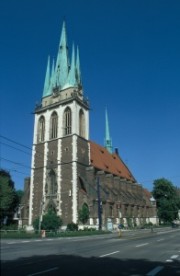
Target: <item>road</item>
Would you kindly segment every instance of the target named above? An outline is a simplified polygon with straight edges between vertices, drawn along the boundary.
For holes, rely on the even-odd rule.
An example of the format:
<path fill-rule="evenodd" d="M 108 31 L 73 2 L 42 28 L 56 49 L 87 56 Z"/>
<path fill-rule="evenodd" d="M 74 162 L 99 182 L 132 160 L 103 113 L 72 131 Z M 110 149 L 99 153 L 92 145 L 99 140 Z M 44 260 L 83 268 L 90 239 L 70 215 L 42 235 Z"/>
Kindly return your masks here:
<path fill-rule="evenodd" d="M 75 276 L 96 275 L 111 276 L 120 275 L 125 276 L 129 275 L 134 276 L 146 275 L 149 276 L 180 275 L 180 229 L 169 229 L 168 231 L 150 232 L 151 231 L 124 232 L 120 238 L 117 233 L 100 236 L 77 237 L 69 238 L 49 238 L 29 240 L 1 240 L 1 276 L 7 276 L 16 275 L 20 276 L 49 275 L 71 275 Z"/>

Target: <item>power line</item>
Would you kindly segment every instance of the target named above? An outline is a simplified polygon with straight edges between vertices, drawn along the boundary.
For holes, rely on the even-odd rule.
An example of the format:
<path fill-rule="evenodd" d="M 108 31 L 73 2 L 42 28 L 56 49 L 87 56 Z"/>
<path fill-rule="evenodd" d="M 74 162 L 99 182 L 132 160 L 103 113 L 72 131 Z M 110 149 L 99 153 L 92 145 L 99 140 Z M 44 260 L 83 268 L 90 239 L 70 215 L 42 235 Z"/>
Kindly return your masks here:
<path fill-rule="evenodd" d="M 4 136 L 0 134 L 0 137 L 11 142 L 23 147 L 28 149 L 31 150 L 33 150 L 31 148 L 27 146 L 15 141 Z"/>
<path fill-rule="evenodd" d="M 26 154 L 31 155 L 31 153 L 26 152 L 22 150 L 12 146 L 2 142 L 0 142 L 0 144 L 1 144 L 14 149 L 22 152 Z"/>
<path fill-rule="evenodd" d="M 16 141 L 4 136 L 0 134 L 0 137 L 10 142 L 23 147 L 31 151 L 34 150 L 32 148 L 22 144 Z M 42 153 L 36 150 L 36 151 L 40 156 L 38 157 L 42 158 L 43 158 L 43 157 Z M 19 150 L 21 151 L 20 148 Z"/>
<path fill-rule="evenodd" d="M 27 166 L 17 162 L 15 162 L 11 160 L 1 157 L 0 159 L 1 159 L 14 164 L 17 165 L 28 168 L 29 169 L 31 169 L 31 167 Z"/>

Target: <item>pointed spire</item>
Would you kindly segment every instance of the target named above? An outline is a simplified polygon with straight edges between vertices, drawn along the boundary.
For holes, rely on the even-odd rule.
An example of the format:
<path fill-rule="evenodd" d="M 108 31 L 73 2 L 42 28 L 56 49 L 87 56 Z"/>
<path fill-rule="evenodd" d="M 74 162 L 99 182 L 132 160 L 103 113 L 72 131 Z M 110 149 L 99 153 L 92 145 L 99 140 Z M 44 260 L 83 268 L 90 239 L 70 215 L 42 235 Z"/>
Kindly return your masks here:
<path fill-rule="evenodd" d="M 110 137 L 109 124 L 108 119 L 107 108 L 105 111 L 105 147 L 111 154 L 112 152 L 112 141 Z"/>
<path fill-rule="evenodd" d="M 54 59 L 53 59 L 51 71 L 51 77 L 50 81 L 51 83 L 51 89 L 53 89 L 54 88 L 56 84 L 55 79 L 55 68 Z"/>
<path fill-rule="evenodd" d="M 45 78 L 43 93 L 43 97 L 45 97 L 49 95 L 50 93 L 50 88 L 49 90 L 50 82 L 50 57 L 48 56 L 47 66 Z"/>
<path fill-rule="evenodd" d="M 74 43 L 72 47 L 72 52 L 71 65 L 69 73 L 65 86 L 63 88 L 73 87 L 77 87 L 76 75 L 75 64 L 75 56 Z"/>
<path fill-rule="evenodd" d="M 76 62 L 76 78 L 79 86 L 83 85 L 82 84 L 81 79 L 81 74 L 80 65 L 79 50 L 77 46 Z"/>
<path fill-rule="evenodd" d="M 77 46 L 77 53 L 75 58 L 75 49 L 73 44 L 72 51 L 71 65 L 70 67 L 69 60 L 68 51 L 68 47 L 66 31 L 66 26 L 65 22 L 63 22 L 58 51 L 56 62 L 54 64 L 54 59 L 53 61 L 51 71 L 50 70 L 50 59 L 48 59 L 48 63 L 47 68 L 45 80 L 43 93 L 43 97 L 48 96 L 52 94 L 54 88 L 56 87 L 59 89 L 56 91 L 60 91 L 66 88 L 73 87 L 78 88 L 82 88 L 81 74 L 80 67 L 79 51 Z"/>
<path fill-rule="evenodd" d="M 59 47 L 57 58 L 55 71 L 56 73 L 55 77 L 57 85 L 58 86 L 61 88 L 65 85 L 67 79 L 69 68 L 68 48 L 67 41 L 66 30 L 66 26 L 64 21 L 63 23 L 61 35 Z"/>

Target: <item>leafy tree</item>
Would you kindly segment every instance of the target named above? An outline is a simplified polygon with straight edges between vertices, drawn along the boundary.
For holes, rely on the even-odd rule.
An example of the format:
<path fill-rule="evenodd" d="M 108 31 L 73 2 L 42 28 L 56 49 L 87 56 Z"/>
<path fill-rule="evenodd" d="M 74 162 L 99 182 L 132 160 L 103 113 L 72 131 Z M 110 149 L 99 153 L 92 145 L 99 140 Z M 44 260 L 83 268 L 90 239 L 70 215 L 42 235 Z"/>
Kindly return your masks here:
<path fill-rule="evenodd" d="M 4 170 L 0 170 L 0 220 L 2 224 L 5 218 L 10 219 L 12 219 L 13 216 L 15 211 L 16 205 L 16 193 L 14 187 L 14 183 L 11 178 L 10 174 Z"/>
<path fill-rule="evenodd" d="M 83 204 L 82 209 L 79 210 L 79 220 L 84 224 L 88 221 L 89 217 L 89 213 L 90 215 L 89 210 L 89 209 L 87 205 L 88 204 Z"/>
<path fill-rule="evenodd" d="M 18 190 L 16 191 L 17 199 L 18 204 L 20 204 L 23 196 L 24 195 L 24 191 L 20 190 Z"/>
<path fill-rule="evenodd" d="M 42 221 L 41 224 L 41 229 L 47 230 L 51 230 L 55 231 L 60 227 L 62 226 L 62 219 L 58 216 L 57 215 L 52 209 L 49 209 L 47 213 L 48 214 L 43 215 Z M 36 218 L 33 222 L 33 226 L 35 230 L 38 230 L 39 226 L 39 218 Z"/>
<path fill-rule="evenodd" d="M 39 230 L 39 216 L 37 219 L 36 217 L 33 221 L 33 226 L 35 230 Z"/>
<path fill-rule="evenodd" d="M 159 219 L 165 222 L 171 222 L 177 218 L 178 216 L 178 210 L 180 207 L 180 200 L 176 192 L 176 190 L 172 183 L 168 180 L 164 178 L 162 178 L 154 181 L 153 185 L 154 185 L 152 193 L 157 203 L 158 215 Z"/>

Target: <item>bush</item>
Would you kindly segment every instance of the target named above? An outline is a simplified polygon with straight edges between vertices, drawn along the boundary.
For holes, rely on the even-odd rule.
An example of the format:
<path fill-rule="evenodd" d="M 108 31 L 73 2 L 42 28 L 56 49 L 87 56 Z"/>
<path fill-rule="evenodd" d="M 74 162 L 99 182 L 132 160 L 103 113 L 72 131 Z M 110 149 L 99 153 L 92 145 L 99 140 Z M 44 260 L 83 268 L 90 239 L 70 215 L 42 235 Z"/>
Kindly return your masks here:
<path fill-rule="evenodd" d="M 68 223 L 67 226 L 66 230 L 69 231 L 78 231 L 78 224 L 71 222 L 72 223 Z"/>
<path fill-rule="evenodd" d="M 43 215 L 42 221 L 40 225 L 40 228 L 44 230 L 50 230 L 54 231 L 58 230 L 58 228 L 62 226 L 62 219 L 58 216 L 57 216 L 55 212 L 50 209 L 51 210 L 48 210 L 47 214 Z M 39 218 L 36 218 L 33 222 L 33 226 L 35 230 L 40 230 L 38 229 L 39 227 Z"/>
<path fill-rule="evenodd" d="M 18 225 L 16 224 L 10 224 L 8 225 L 2 225 L 1 228 L 3 230 L 18 230 Z"/>

